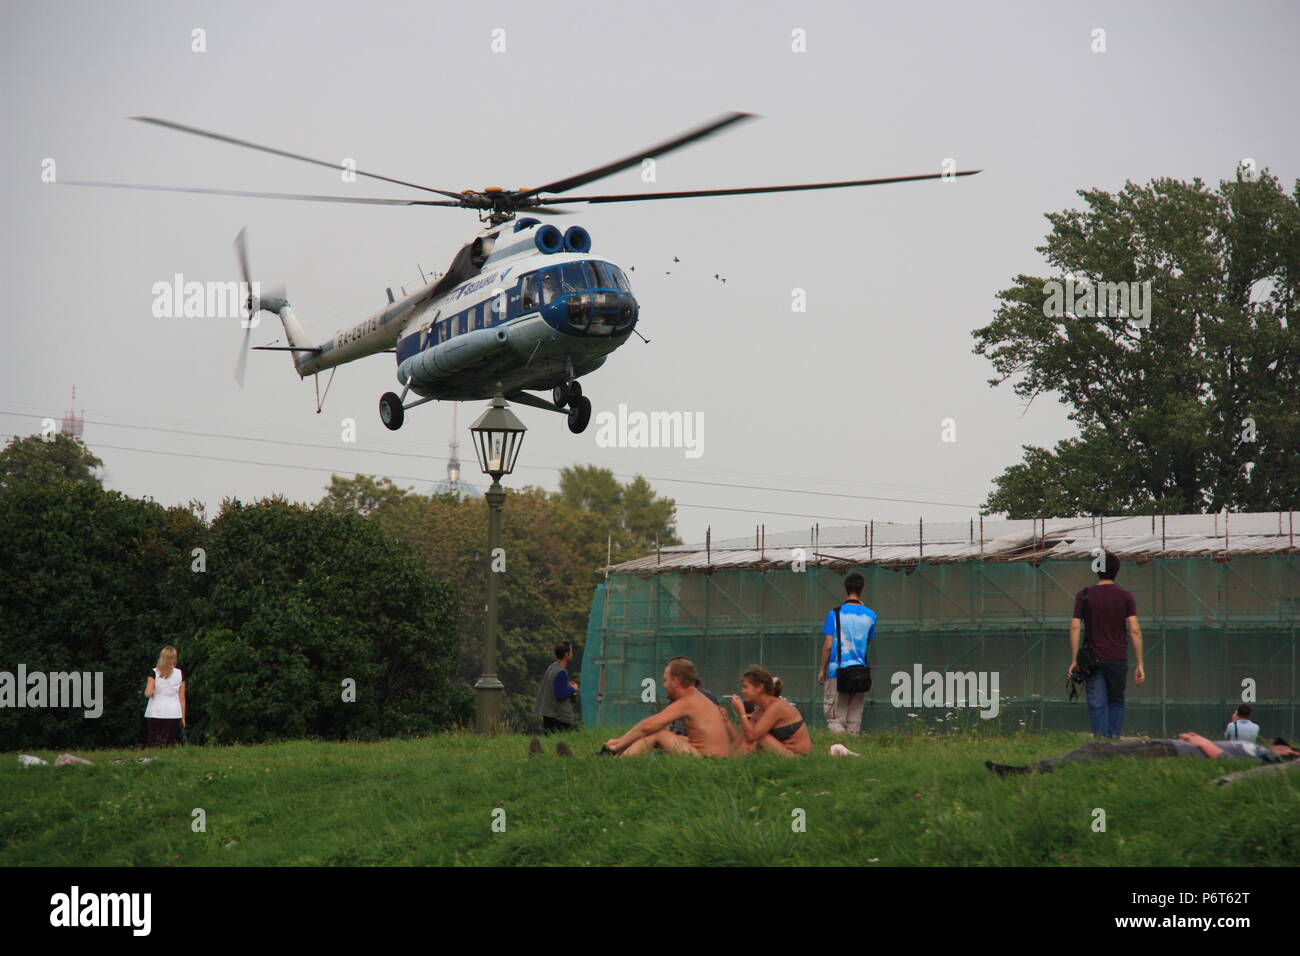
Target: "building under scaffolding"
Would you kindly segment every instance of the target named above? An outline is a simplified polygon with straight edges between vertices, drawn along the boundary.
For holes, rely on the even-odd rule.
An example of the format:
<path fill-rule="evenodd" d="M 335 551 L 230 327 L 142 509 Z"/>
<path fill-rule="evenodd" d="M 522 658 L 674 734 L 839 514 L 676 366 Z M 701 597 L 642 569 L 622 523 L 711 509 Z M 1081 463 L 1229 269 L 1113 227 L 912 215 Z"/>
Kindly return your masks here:
<path fill-rule="evenodd" d="M 1130 669 L 1125 733 L 1172 734 L 1191 729 L 1216 738 L 1244 691 L 1254 694 L 1255 719 L 1269 737 L 1297 733 L 1297 607 L 1300 603 L 1300 560 L 1292 513 L 1269 513 L 953 523 L 907 527 L 882 523 L 768 536 L 760 527 L 753 538 L 674 547 L 607 568 L 607 579 L 594 594 L 583 658 L 583 717 L 588 724 L 627 725 L 663 706 L 659 681 L 665 659 L 680 654 L 695 660 L 708 689 L 731 693 L 745 667 L 759 663 L 783 679 L 787 695 L 814 724 L 823 724 L 817 675 L 825 613 L 843 600 L 842 576 L 856 570 L 866 577 L 864 601 L 880 614 L 871 655 L 874 685 L 863 720 L 863 732 L 937 720 L 970 724 L 974 710 L 892 705 L 892 675 L 916 671 L 997 673 L 1001 707 L 996 726 L 1004 730 L 1087 730 L 1086 704 L 1068 700 L 1068 629 L 1077 590 L 1096 581 L 1091 561 L 1102 547 L 1123 559 L 1118 582 L 1134 593 L 1144 638 L 1146 683 L 1135 687 Z M 645 701 L 645 679 L 653 680 L 659 703 Z"/>

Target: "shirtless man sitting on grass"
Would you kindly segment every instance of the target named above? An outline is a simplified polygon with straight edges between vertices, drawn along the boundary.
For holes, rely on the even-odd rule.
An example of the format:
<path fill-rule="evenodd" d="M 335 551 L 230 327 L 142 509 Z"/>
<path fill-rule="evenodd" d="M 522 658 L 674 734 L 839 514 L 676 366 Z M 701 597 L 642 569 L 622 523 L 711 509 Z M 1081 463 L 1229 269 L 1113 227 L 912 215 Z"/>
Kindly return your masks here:
<path fill-rule="evenodd" d="M 663 672 L 662 685 L 671 703 L 662 711 L 640 721 L 621 737 L 608 740 L 600 753 L 628 757 L 660 749 L 668 752 L 702 756 L 728 757 L 730 753 L 730 740 L 725 721 L 718 707 L 698 690 L 699 680 L 694 664 L 685 658 L 677 658 L 668 662 Z M 668 729 L 668 725 L 679 718 L 684 722 L 687 733 L 684 738 Z"/>

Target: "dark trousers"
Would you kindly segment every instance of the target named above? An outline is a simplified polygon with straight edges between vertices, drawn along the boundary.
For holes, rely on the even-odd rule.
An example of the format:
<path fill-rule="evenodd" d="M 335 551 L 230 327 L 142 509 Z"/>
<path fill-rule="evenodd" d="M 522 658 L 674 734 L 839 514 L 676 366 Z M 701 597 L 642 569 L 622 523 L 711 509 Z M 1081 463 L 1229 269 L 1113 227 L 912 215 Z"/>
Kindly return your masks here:
<path fill-rule="evenodd" d="M 148 736 L 147 747 L 163 747 L 175 745 L 179 742 L 181 723 L 181 718 L 168 719 L 164 718 L 147 718 L 148 726 Z"/>
<path fill-rule="evenodd" d="M 1155 759 L 1178 756 L 1178 752 L 1171 742 L 1166 740 L 1151 740 L 1128 742 L 1120 742 L 1105 740 L 1094 740 L 1064 755 L 1039 761 L 1034 764 L 1034 768 L 1043 771 L 1049 771 L 1064 764 L 1079 762 L 1088 762 L 1123 757 L 1142 759 Z"/>
<path fill-rule="evenodd" d="M 543 727 L 544 733 L 549 733 L 561 731 L 570 731 L 576 729 L 576 725 L 567 723 L 559 719 L 543 716 Z"/>
<path fill-rule="evenodd" d="M 1121 736 L 1125 713 L 1125 690 L 1128 668 L 1126 659 L 1099 662 L 1093 674 L 1086 679 L 1086 697 L 1092 731 L 1095 736 L 1112 738 Z"/>

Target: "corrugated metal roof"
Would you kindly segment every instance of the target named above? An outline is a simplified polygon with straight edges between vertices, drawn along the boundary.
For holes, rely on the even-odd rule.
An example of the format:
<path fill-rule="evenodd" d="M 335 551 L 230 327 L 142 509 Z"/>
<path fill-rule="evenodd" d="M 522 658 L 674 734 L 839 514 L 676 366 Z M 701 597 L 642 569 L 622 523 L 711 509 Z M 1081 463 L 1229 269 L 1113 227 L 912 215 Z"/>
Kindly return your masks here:
<path fill-rule="evenodd" d="M 665 548 L 640 558 L 607 567 L 609 573 L 657 573 L 762 567 L 791 563 L 800 558 L 809 566 L 934 563 L 983 560 L 1083 559 L 1101 547 L 1125 558 L 1256 555 L 1297 553 L 1295 512 L 1250 513 L 1026 520 L 987 520 L 980 522 L 942 522 L 912 526 L 881 523 L 790 532 Z"/>

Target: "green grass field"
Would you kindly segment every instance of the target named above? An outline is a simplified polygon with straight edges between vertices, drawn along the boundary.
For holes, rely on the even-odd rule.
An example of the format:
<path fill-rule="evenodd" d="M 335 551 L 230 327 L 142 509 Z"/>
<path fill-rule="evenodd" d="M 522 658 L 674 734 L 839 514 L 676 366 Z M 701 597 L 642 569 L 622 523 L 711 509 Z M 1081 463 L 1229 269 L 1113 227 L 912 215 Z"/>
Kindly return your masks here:
<path fill-rule="evenodd" d="M 142 751 L 84 752 L 97 766 L 21 768 L 12 752 L 0 762 L 0 865 L 720 865 L 1294 865 L 1300 861 L 1300 772 L 1269 774 L 1226 788 L 1209 787 L 1207 780 L 1249 764 L 1190 760 L 1122 761 L 1065 768 L 1055 774 L 999 779 L 983 768 L 984 759 L 1016 764 L 1070 750 L 1084 739 L 1072 736 L 987 738 L 873 735 L 852 742 L 861 759 L 825 757 L 831 736 L 816 732 L 817 755 L 795 761 L 765 755 L 724 762 L 659 755 L 626 761 L 591 756 L 610 732 L 587 730 L 565 736 L 579 756 L 568 761 L 554 756 L 551 737 L 545 757 L 527 757 L 528 737 L 461 734 L 367 744 L 298 741 L 265 746 L 174 749 L 152 764 L 110 765 L 114 756 L 139 757 Z M 206 811 L 206 832 L 191 831 L 193 809 Z M 1093 832 L 1094 808 L 1105 810 L 1106 832 Z M 492 830 L 496 809 L 504 810 L 505 832 Z M 803 810 L 807 829 L 795 833 L 796 810 Z"/>

